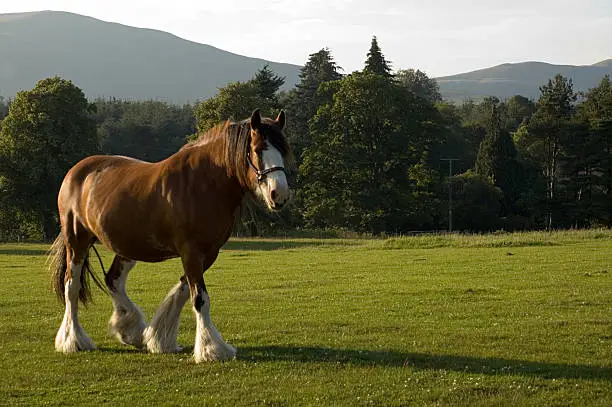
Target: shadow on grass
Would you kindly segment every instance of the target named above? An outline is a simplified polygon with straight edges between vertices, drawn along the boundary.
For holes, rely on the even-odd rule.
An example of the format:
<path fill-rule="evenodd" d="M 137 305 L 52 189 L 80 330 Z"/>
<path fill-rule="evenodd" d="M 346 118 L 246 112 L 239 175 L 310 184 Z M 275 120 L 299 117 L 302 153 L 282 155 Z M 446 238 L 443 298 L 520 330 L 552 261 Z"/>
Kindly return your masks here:
<path fill-rule="evenodd" d="M 140 349 L 125 345 L 125 347 L 110 347 L 104 346 L 96 347 L 98 348 L 92 352 L 100 352 L 112 354 L 146 354 L 146 351 L 144 349 Z"/>
<path fill-rule="evenodd" d="M 0 255 L 20 255 L 37 256 L 46 255 L 48 254 L 48 250 L 39 249 L 19 248 L 0 248 Z"/>
<path fill-rule="evenodd" d="M 377 351 L 312 347 L 264 346 L 266 347 L 239 347 L 237 356 L 239 360 L 262 362 L 273 361 L 302 362 L 319 362 L 375 366 L 400 366 L 423 370 L 446 370 L 476 374 L 499 375 L 520 375 L 535 376 L 548 379 L 581 379 L 610 380 L 612 376 L 612 368 L 583 365 L 537 362 L 512 359 L 492 358 L 482 358 L 465 356 L 445 355 L 434 355 L 419 353 L 403 353 L 392 351 Z"/>
<path fill-rule="evenodd" d="M 341 246 L 347 246 L 351 244 L 345 241 L 317 240 L 308 241 L 296 240 L 230 240 L 223 246 L 222 250 L 268 251 L 309 247 Z"/>

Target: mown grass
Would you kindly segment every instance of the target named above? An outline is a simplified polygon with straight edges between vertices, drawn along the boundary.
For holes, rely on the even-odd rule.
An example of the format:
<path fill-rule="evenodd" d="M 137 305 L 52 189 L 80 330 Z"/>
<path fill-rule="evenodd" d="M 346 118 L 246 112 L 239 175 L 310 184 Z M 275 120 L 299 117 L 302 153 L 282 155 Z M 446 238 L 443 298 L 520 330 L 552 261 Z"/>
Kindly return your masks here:
<path fill-rule="evenodd" d="M 0 245 L 0 269 L 3 278 L 0 299 L 0 405 L 242 405 L 265 406 L 321 405 L 577 405 L 612 405 L 612 233 L 606 230 L 590 231 L 469 236 L 450 235 L 373 239 L 243 239 L 230 241 L 205 279 L 212 298 L 212 318 L 226 340 L 239 348 L 236 361 L 195 365 L 191 357 L 195 325 L 188 306 L 183 313 L 179 341 L 186 351 L 170 355 L 150 355 L 119 344 L 105 332 L 111 308 L 107 296 L 96 292 L 95 303 L 81 312 L 82 323 L 100 349 L 73 355 L 56 354 L 52 342 L 64 311 L 52 294 L 44 265 L 46 245 Z M 180 276 L 180 263 L 175 260 L 157 264 L 139 264 L 130 276 L 128 291 L 148 317 Z M 110 265 L 110 253 L 103 252 L 104 263 Z"/>

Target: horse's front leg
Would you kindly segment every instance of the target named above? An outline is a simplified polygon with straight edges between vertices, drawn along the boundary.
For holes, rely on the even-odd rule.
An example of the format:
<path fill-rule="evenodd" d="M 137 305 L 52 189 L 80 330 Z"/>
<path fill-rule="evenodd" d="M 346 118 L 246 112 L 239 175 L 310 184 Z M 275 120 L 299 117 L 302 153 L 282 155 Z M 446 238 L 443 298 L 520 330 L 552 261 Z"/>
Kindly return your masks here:
<path fill-rule="evenodd" d="M 217 257 L 218 250 L 205 256 L 198 254 L 190 253 L 182 257 L 183 264 L 190 288 L 193 309 L 196 320 L 196 335 L 194 349 L 194 355 L 196 363 L 205 361 L 226 360 L 233 359 L 236 354 L 236 349 L 224 341 L 221 335 L 217 330 L 211 320 L 210 313 L 210 298 L 204 282 L 203 275 L 204 271 L 212 265 Z"/>
<path fill-rule="evenodd" d="M 181 311 L 189 298 L 189 288 L 185 277 L 182 277 L 179 283 L 174 286 L 160 305 L 152 319 L 150 325 L 144 330 L 144 342 L 149 352 L 154 353 L 171 353 L 183 350 L 177 343 Z"/>

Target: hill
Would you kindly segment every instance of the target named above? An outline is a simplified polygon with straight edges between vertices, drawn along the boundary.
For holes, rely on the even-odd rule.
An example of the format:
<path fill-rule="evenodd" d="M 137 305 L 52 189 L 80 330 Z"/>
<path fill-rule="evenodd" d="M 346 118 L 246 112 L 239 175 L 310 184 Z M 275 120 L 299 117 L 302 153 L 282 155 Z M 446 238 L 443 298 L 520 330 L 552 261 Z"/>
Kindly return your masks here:
<path fill-rule="evenodd" d="M 575 91 L 585 91 L 598 85 L 605 74 L 612 74 L 612 58 L 589 66 L 556 65 L 539 62 L 509 63 L 457 75 L 436 78 L 440 86 L 442 96 L 446 99 L 460 101 L 468 98 L 479 100 L 486 96 L 496 96 L 503 99 L 519 94 L 534 99 L 539 98 L 539 87 L 546 84 L 548 80 L 556 75 L 560 74 L 573 80 Z"/>
<path fill-rule="evenodd" d="M 290 88 L 297 82 L 300 66 L 273 62 L 238 55 L 210 46 L 185 40 L 165 32 L 131 27 L 66 12 L 45 11 L 29 13 L 0 14 L 0 95 L 11 98 L 17 91 L 32 88 L 38 80 L 55 75 L 71 80 L 84 91 L 88 98 L 103 97 L 113 97 L 129 99 L 157 99 L 177 103 L 189 102 L 212 96 L 221 87 L 232 81 L 242 81 L 250 79 L 256 71 L 266 64 L 277 74 L 286 77 L 285 88 Z"/>
<path fill-rule="evenodd" d="M 300 66 L 241 56 L 208 45 L 192 42 L 161 31 L 131 27 L 66 12 L 44 11 L 28 13 L 0 14 L 0 95 L 11 98 L 19 90 L 32 88 L 38 80 L 55 75 L 71 80 L 85 91 L 87 98 L 114 97 L 124 99 L 155 99 L 178 103 L 201 100 L 214 95 L 219 87 L 225 86 L 228 82 L 249 80 L 255 72 L 267 63 L 276 74 L 287 77 L 284 89 L 292 88 L 298 80 Z M 444 99 L 460 101 L 470 98 L 477 101 L 490 95 L 503 99 L 519 94 L 535 99 L 539 96 L 539 87 L 558 73 L 573 79 L 575 90 L 586 90 L 597 85 L 605 74 L 612 74 L 612 58 L 589 66 L 555 65 L 537 62 L 507 64 L 456 75 L 437 78 Z"/>

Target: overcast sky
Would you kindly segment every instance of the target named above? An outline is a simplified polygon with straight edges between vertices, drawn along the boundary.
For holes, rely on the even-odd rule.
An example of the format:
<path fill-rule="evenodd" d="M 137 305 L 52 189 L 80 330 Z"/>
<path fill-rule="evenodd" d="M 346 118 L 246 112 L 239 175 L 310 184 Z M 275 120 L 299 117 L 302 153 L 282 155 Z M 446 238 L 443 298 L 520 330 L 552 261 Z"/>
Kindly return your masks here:
<path fill-rule="evenodd" d="M 612 57 L 612 0 L 341 0 L 152 0 L 146 1 L 112 0 L 96 1 L 74 0 L 1 0 L 0 13 L 48 10 L 63 10 L 128 25 L 166 31 L 183 38 L 213 46 L 242 55 L 303 65 L 311 54 L 324 47 L 330 48 L 337 63 L 348 73 L 362 68 L 373 35 L 377 36 L 382 51 L 394 69 L 419 68 L 433 77 L 459 73 L 492 66 L 502 63 L 534 60 L 558 64 L 589 65 Z"/>

